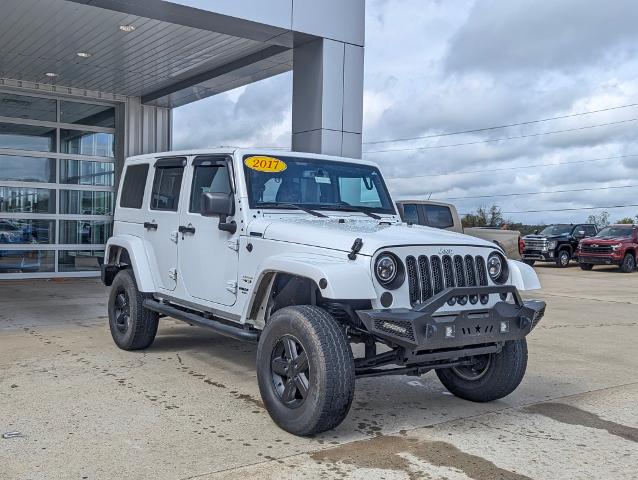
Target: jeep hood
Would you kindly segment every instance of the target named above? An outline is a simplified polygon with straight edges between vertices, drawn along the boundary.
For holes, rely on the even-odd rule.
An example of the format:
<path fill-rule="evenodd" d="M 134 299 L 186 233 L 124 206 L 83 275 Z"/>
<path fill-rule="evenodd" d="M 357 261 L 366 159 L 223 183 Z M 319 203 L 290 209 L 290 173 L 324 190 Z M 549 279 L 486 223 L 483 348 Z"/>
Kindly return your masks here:
<path fill-rule="evenodd" d="M 461 245 L 484 246 L 490 248 L 497 248 L 493 243 L 463 234 L 417 225 L 409 225 L 392 220 L 382 221 L 357 217 L 344 217 L 310 218 L 304 216 L 290 215 L 285 218 L 270 218 L 266 217 L 255 220 L 248 225 L 248 236 L 260 236 L 267 239 L 349 252 L 356 238 L 361 238 L 363 242 L 361 254 L 371 256 L 378 250 L 385 247 L 405 245 L 424 245 L 447 246 Z"/>

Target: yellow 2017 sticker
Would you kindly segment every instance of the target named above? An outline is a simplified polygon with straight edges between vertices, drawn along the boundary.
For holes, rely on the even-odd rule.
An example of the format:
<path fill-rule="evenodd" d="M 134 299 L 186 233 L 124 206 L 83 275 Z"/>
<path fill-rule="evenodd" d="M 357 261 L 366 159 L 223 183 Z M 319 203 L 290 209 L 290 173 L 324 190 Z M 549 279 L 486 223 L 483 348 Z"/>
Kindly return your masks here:
<path fill-rule="evenodd" d="M 253 170 L 261 172 L 272 173 L 282 172 L 282 171 L 286 170 L 287 166 L 285 162 L 279 159 L 273 157 L 263 156 L 252 156 L 247 158 L 246 158 L 244 162 L 247 167 Z"/>

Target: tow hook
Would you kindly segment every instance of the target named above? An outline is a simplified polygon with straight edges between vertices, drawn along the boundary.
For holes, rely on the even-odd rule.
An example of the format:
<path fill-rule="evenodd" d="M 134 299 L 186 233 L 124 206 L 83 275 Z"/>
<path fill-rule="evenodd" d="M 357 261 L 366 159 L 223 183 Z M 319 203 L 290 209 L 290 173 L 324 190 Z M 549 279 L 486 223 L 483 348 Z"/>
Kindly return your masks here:
<path fill-rule="evenodd" d="M 347 255 L 350 260 L 355 260 L 357 256 L 363 245 L 363 242 L 361 238 L 356 238 L 351 248 L 351 252 Z"/>

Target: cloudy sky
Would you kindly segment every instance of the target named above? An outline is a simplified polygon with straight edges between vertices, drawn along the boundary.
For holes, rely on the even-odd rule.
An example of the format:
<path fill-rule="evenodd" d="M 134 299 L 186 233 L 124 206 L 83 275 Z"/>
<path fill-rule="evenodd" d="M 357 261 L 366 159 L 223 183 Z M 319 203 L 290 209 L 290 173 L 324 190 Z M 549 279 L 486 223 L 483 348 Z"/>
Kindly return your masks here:
<path fill-rule="evenodd" d="M 366 47 L 364 119 L 364 158 L 378 162 L 396 198 L 450 199 L 463 214 L 483 205 L 498 204 L 510 219 L 527 223 L 583 221 L 598 210 L 567 210 L 586 207 L 638 204 L 638 106 L 624 106 L 638 103 L 638 2 L 632 0 L 587 1 L 577 0 L 538 1 L 526 0 L 366 0 Z M 288 73 L 175 110 L 175 148 L 186 148 L 225 145 L 290 147 L 292 74 Z M 612 220 L 638 214 L 638 207 L 609 209 Z M 523 125 L 448 136 L 436 135 L 519 123 Z M 427 137 L 414 140 L 382 143 L 378 141 Z M 567 117 L 543 122 L 525 123 L 554 117 Z M 558 210 L 533 213 L 516 213 L 531 210 Z M 541 191 L 554 193 L 518 195 Z"/>

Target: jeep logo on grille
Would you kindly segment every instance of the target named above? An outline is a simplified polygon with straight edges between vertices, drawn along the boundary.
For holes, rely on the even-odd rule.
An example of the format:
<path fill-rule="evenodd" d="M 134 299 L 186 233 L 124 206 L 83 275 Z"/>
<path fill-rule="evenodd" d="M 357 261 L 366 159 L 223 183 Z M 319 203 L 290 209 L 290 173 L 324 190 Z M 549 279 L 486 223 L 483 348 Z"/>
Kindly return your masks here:
<path fill-rule="evenodd" d="M 448 248 L 440 248 L 438 252 L 439 255 L 451 255 L 453 252 L 453 250 Z"/>

